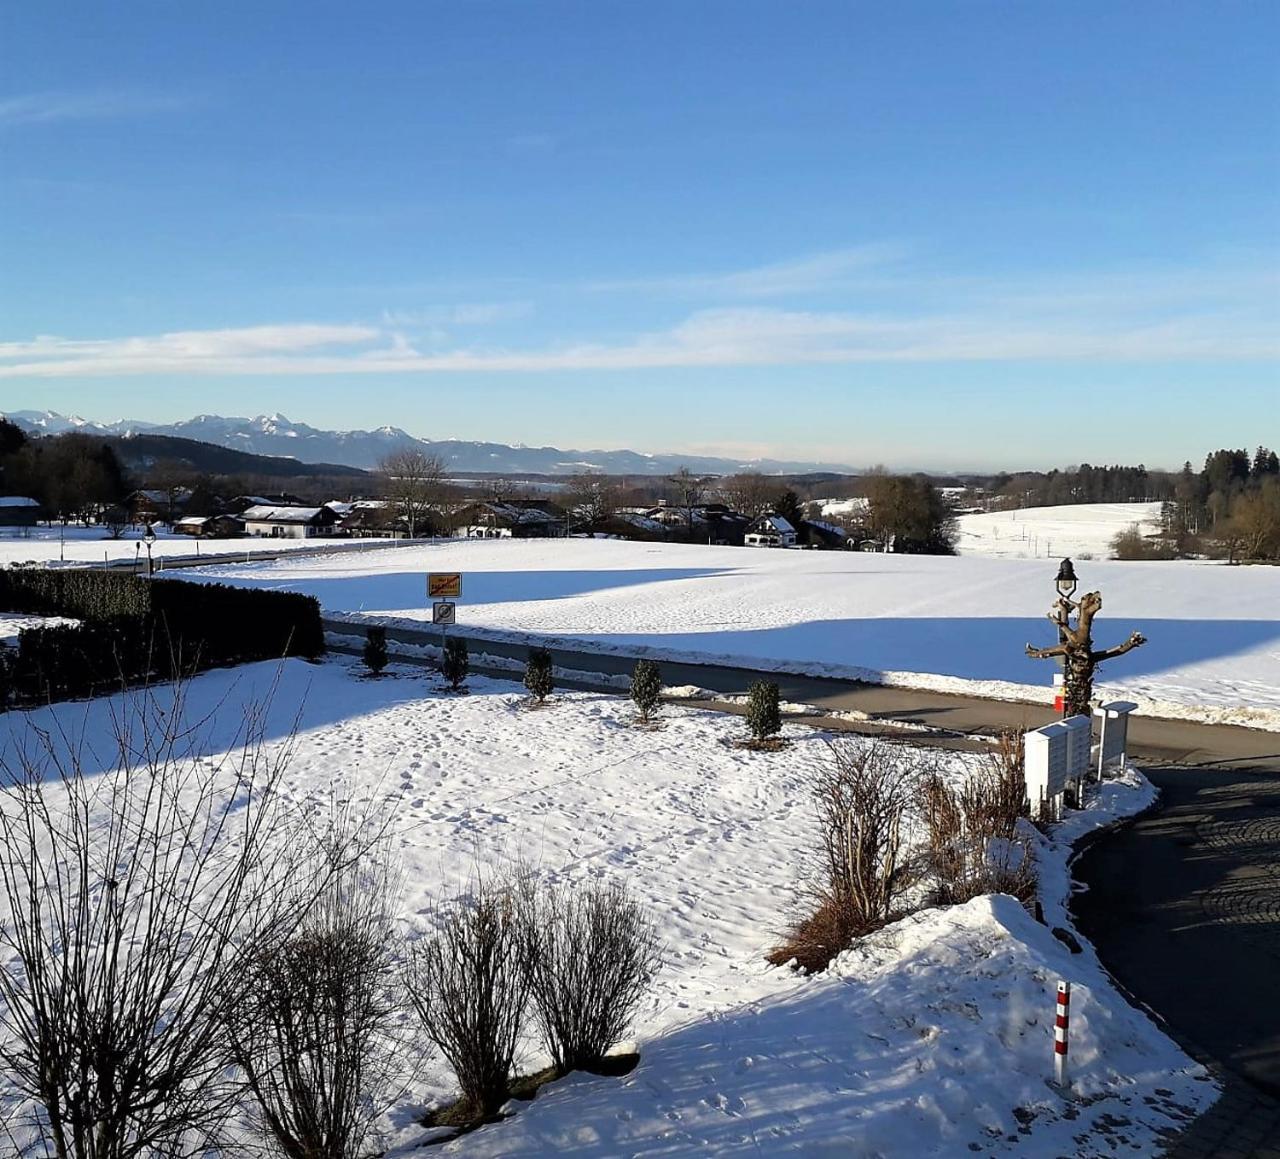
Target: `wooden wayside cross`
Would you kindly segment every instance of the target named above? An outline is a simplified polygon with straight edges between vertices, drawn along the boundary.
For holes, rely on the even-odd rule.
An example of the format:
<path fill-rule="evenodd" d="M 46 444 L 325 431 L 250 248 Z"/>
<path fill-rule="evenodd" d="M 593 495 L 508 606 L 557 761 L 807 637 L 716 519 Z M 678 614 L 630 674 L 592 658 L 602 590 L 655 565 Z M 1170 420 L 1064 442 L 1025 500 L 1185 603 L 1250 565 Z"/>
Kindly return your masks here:
<path fill-rule="evenodd" d="M 1099 592 L 1088 592 L 1078 602 L 1061 595 L 1047 616 L 1058 627 L 1060 643 L 1054 647 L 1037 648 L 1027 643 L 1026 656 L 1039 659 L 1062 657 L 1064 661 L 1063 716 L 1090 714 L 1095 670 L 1099 663 L 1124 654 L 1147 642 L 1145 637 L 1135 630 L 1123 644 L 1101 650 L 1094 650 L 1092 640 L 1092 622 L 1102 607 L 1102 598 Z M 1073 613 L 1077 616 L 1073 625 L 1071 619 Z"/>

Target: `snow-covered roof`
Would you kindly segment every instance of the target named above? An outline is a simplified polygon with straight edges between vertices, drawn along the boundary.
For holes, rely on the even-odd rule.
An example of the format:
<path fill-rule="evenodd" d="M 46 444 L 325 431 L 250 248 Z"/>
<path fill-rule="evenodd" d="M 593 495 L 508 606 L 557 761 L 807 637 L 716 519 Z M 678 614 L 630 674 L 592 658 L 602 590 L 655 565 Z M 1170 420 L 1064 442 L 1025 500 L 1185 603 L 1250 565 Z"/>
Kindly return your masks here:
<path fill-rule="evenodd" d="M 166 504 L 171 501 L 181 503 L 191 498 L 193 492 L 186 487 L 174 489 L 172 493 L 162 489 L 141 489 L 133 493 L 133 498 L 141 498 L 151 503 L 160 504 Z"/>
<path fill-rule="evenodd" d="M 205 516 L 187 516 L 177 520 L 174 525 L 176 527 L 194 527 L 201 526 L 208 522 L 211 517 Z"/>
<path fill-rule="evenodd" d="M 527 523 L 559 522 L 559 517 L 539 507 L 518 505 L 499 501 L 486 501 L 479 505 L 496 516 L 512 523 Z"/>
<path fill-rule="evenodd" d="M 282 506 L 274 507 L 265 505 L 251 507 L 244 511 L 242 517 L 247 522 L 304 523 L 309 523 L 319 517 L 323 509 L 319 507 L 298 507 Z"/>
<path fill-rule="evenodd" d="M 0 496 L 0 507 L 13 508 L 38 508 L 40 505 L 38 501 L 32 498 L 17 496 Z"/>
<path fill-rule="evenodd" d="M 761 523 L 769 525 L 775 532 L 781 535 L 791 534 L 795 535 L 795 529 L 789 521 L 780 515 L 770 515 L 762 516 Z"/>
<path fill-rule="evenodd" d="M 339 516 L 343 516 L 350 513 L 354 508 L 355 504 L 343 501 L 328 501 L 323 505 Z"/>
<path fill-rule="evenodd" d="M 821 520 L 805 520 L 805 522 L 810 526 L 818 529 L 822 531 L 842 538 L 847 536 L 845 529 L 831 523 Z"/>

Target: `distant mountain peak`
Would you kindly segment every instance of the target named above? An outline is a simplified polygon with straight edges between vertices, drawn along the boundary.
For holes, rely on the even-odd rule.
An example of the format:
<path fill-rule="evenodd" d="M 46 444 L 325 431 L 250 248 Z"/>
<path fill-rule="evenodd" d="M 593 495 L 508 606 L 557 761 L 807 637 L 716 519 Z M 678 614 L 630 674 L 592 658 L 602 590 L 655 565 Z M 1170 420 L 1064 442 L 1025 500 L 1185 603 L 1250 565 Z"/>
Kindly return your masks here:
<path fill-rule="evenodd" d="M 326 431 L 293 421 L 279 412 L 248 418 L 202 414 L 169 425 L 131 421 L 106 424 L 49 411 L 15 411 L 6 416 L 35 435 L 57 434 L 75 430 L 118 436 L 142 433 L 183 438 L 261 455 L 295 459 L 304 463 L 328 463 L 367 469 L 374 468 L 389 451 L 401 446 L 410 446 L 442 458 L 450 472 L 567 475 L 594 469 L 609 474 L 668 475 L 683 466 L 702 474 L 728 474 L 749 470 L 780 474 L 820 471 L 852 472 L 849 466 L 778 460 L 739 460 L 707 456 L 644 453 L 627 450 L 572 449 L 452 439 L 422 440 L 391 424 L 367 430 Z"/>

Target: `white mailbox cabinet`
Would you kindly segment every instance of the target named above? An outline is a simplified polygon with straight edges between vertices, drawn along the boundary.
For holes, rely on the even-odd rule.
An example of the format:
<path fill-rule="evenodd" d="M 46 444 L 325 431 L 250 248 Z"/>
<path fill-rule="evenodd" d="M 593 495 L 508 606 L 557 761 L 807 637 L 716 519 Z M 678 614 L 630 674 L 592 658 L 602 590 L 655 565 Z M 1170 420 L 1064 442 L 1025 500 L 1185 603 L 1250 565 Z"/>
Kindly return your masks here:
<path fill-rule="evenodd" d="M 1129 715 L 1139 707 L 1134 702 L 1114 701 L 1095 707 L 1094 716 L 1099 720 L 1100 734 L 1097 750 L 1097 775 L 1100 780 L 1106 767 L 1124 768 L 1127 761 L 1127 724 Z"/>

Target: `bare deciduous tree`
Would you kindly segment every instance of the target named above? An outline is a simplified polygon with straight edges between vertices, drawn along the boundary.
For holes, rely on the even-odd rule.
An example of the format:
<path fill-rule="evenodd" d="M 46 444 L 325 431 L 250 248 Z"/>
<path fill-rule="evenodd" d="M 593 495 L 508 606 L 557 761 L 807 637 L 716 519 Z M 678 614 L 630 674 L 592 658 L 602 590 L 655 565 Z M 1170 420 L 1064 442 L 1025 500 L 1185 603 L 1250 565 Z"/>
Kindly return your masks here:
<path fill-rule="evenodd" d="M 227 1014 L 243 995 L 246 955 L 289 933 L 301 895 L 279 789 L 293 739 L 269 748 L 265 741 L 267 704 L 250 707 L 229 750 L 214 756 L 204 725 L 189 721 L 182 684 L 168 697 L 148 689 L 127 697 L 114 717 L 114 759 L 103 772 L 90 737 L 37 733 L 30 749 L 0 757 L 0 950 L 11 964 L 0 972 L 0 1062 L 37 1108 L 31 1128 L 47 1153 L 63 1159 L 113 1159 L 180 1154 L 214 1139 L 241 1089 L 228 1068 Z"/>
<path fill-rule="evenodd" d="M 1124 654 L 1146 643 L 1146 637 L 1136 630 L 1122 643 L 1110 648 L 1098 650 L 1093 647 L 1092 624 L 1102 605 L 1101 593 L 1095 591 L 1087 593 L 1077 602 L 1065 596 L 1058 598 L 1049 616 L 1059 630 L 1059 644 L 1046 649 L 1026 644 L 1026 656 L 1039 659 L 1062 657 L 1064 664 L 1064 716 L 1089 715 L 1092 710 L 1093 679 L 1098 664 Z"/>
<path fill-rule="evenodd" d="M 386 480 L 385 486 L 387 495 L 395 504 L 407 523 L 410 538 L 416 537 L 417 531 L 426 521 L 434 506 L 442 500 L 447 470 L 442 459 L 413 447 L 404 447 L 387 453 L 379 462 L 379 470 Z"/>
<path fill-rule="evenodd" d="M 680 505 L 686 513 L 688 535 L 692 539 L 693 529 L 693 511 L 702 499 L 711 480 L 710 476 L 697 476 L 687 466 L 683 466 L 665 480 L 678 497 Z"/>
<path fill-rule="evenodd" d="M 618 491 L 615 482 L 600 473 L 583 473 L 572 477 L 568 482 L 563 493 L 563 503 L 570 516 L 571 526 L 593 530 L 605 523 L 614 515 L 618 505 Z"/>
<path fill-rule="evenodd" d="M 780 491 L 778 481 L 767 477 L 759 472 L 745 472 L 728 477 L 720 485 L 719 490 L 728 505 L 737 511 L 754 518 L 771 512 Z"/>

